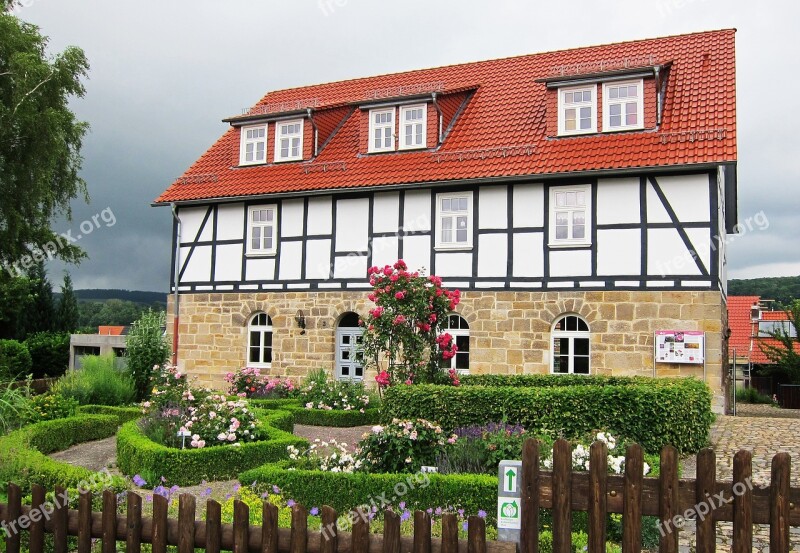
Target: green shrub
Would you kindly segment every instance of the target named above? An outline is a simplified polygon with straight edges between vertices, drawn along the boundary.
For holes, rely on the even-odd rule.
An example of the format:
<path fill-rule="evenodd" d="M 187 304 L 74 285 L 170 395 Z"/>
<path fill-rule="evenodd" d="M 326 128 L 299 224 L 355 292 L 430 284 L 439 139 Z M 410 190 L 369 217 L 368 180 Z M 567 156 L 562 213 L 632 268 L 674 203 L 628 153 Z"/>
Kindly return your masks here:
<path fill-rule="evenodd" d="M 90 481 L 96 478 L 96 472 L 51 459 L 47 455 L 56 451 L 60 451 L 78 443 L 107 438 L 114 435 L 120 422 L 117 417 L 106 415 L 82 415 L 69 418 L 40 422 L 23 428 L 0 438 L 0 481 L 17 483 L 25 492 L 29 491 L 32 484 L 39 484 L 50 490 L 56 486 L 75 487 L 82 481 Z M 117 477 L 108 481 L 114 489 L 124 489 L 127 485 L 124 480 Z"/>
<path fill-rule="evenodd" d="M 488 425 L 474 426 L 456 429 L 455 434 L 458 438 L 454 443 L 450 443 L 438 453 L 436 461 L 440 473 L 478 473 L 497 474 L 497 468 L 501 460 L 521 458 L 523 441 L 531 436 L 520 426 L 509 425 L 502 423 L 489 423 Z"/>
<path fill-rule="evenodd" d="M 476 514 L 481 510 L 487 511 L 490 517 L 494 516 L 497 494 L 497 477 L 485 475 L 463 475 L 367 473 L 350 473 L 297 470 L 286 470 L 286 464 L 268 464 L 239 474 L 239 481 L 248 483 L 255 482 L 259 492 L 272 492 L 272 486 L 276 485 L 281 489 L 282 495 L 304 505 L 329 505 L 341 513 L 384 497 L 394 505 L 404 500 L 408 509 L 425 509 L 438 506 L 451 506 L 455 509 L 463 508 L 468 514 Z"/>
<path fill-rule="evenodd" d="M 302 405 L 298 399 L 250 399 L 249 402 L 252 407 L 260 409 L 278 409 L 291 412 L 294 416 L 294 423 L 299 424 L 313 426 L 349 427 L 378 424 L 380 418 L 380 412 L 378 408 L 366 408 L 363 413 L 359 410 L 351 410 L 347 411 L 341 410 L 307 409 Z"/>
<path fill-rule="evenodd" d="M 171 349 L 164 335 L 164 329 L 166 322 L 166 316 L 164 312 L 149 310 L 142 314 L 141 318 L 132 324 L 131 328 L 126 340 L 126 347 L 127 369 L 135 384 L 136 400 L 142 401 L 150 397 L 150 383 L 154 366 L 160 366 L 167 362 Z"/>
<path fill-rule="evenodd" d="M 362 382 L 357 383 L 331 380 L 325 369 L 318 369 L 309 373 L 302 385 L 296 391 L 297 396 L 303 406 L 310 409 L 340 410 L 347 411 L 353 410 L 357 411 L 366 409 L 370 400 Z"/>
<path fill-rule="evenodd" d="M 14 340 L 0 340 L 0 380 L 14 380 L 30 374 L 32 367 L 32 361 L 30 353 L 25 343 Z"/>
<path fill-rule="evenodd" d="M 77 407 L 77 414 L 88 414 L 111 415 L 117 418 L 119 425 L 121 425 L 129 421 L 141 418 L 142 414 L 141 408 L 137 407 L 125 407 L 98 405 L 86 405 Z"/>
<path fill-rule="evenodd" d="M 758 404 L 777 404 L 770 396 L 761 393 L 755 388 L 736 388 L 736 402 Z"/>
<path fill-rule="evenodd" d="M 181 486 L 198 484 L 202 480 L 221 480 L 233 478 L 240 472 L 264 463 L 287 459 L 287 446 L 308 447 L 307 441 L 275 428 L 262 421 L 258 432 L 265 438 L 259 441 L 244 443 L 237 447 L 230 445 L 182 449 L 166 447 L 151 440 L 146 436 L 136 421 L 131 421 L 122 426 L 117 435 L 117 461 L 121 472 L 129 475 L 140 474 L 147 482 L 157 482 L 161 477 L 165 478 L 168 484 Z"/>
<path fill-rule="evenodd" d="M 69 365 L 70 345 L 70 337 L 69 333 L 40 332 L 26 338 L 25 343 L 30 353 L 32 361 L 32 369 L 34 378 L 59 377 L 65 373 Z"/>
<path fill-rule="evenodd" d="M 31 403 L 30 395 L 29 382 L 27 386 L 20 386 L 17 382 L 13 382 L 0 383 L 0 430 L 4 433 L 19 427 L 31 420 L 34 415 Z"/>
<path fill-rule="evenodd" d="M 640 384 L 646 384 L 654 386 L 664 385 L 671 386 L 675 379 L 653 379 L 649 377 L 642 377 L 583 375 L 559 375 L 543 374 L 521 375 L 484 374 L 476 375 L 460 375 L 461 386 L 513 387 L 562 387 L 585 386 L 626 386 Z"/>
<path fill-rule="evenodd" d="M 37 422 L 70 417 L 75 415 L 77 411 L 78 403 L 74 398 L 67 398 L 59 394 L 48 393 L 43 395 L 33 396 L 30 401 L 33 412 L 30 422 Z"/>
<path fill-rule="evenodd" d="M 115 358 L 113 354 L 102 356 L 85 356 L 82 369 L 70 371 L 58 380 L 53 388 L 53 392 L 76 400 L 82 405 L 127 405 L 132 403 L 135 397 L 134 385 L 129 376 L 115 368 Z"/>
<path fill-rule="evenodd" d="M 422 417 L 438 423 L 447 431 L 460 427 L 499 421 L 522 425 L 528 432 L 575 438 L 599 429 L 607 430 L 624 439 L 638 442 L 647 452 L 658 452 L 663 445 L 672 444 L 682 453 L 695 452 L 706 445 L 713 416 L 710 409 L 711 393 L 705 384 L 695 379 L 673 379 L 633 380 L 622 384 L 534 387 L 434 386 L 430 385 L 394 386 L 385 390 L 381 413 L 382 420 Z"/>

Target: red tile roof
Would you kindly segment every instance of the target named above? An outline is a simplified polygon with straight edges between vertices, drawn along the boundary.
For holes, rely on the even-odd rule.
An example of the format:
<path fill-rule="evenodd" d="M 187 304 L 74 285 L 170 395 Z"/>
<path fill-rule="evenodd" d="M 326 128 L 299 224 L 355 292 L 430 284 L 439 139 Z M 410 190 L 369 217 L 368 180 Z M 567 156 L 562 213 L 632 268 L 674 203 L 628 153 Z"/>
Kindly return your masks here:
<path fill-rule="evenodd" d="M 125 334 L 126 326 L 98 326 L 98 335 L 108 335 L 117 336 Z"/>
<path fill-rule="evenodd" d="M 478 149 L 532 146 L 522 154 L 503 156 L 440 157 L 428 151 L 359 156 L 359 111 L 350 116 L 311 165 L 335 162 L 336 170 L 320 172 L 295 163 L 233 168 L 238 162 L 239 130 L 231 127 L 181 178 L 177 180 L 155 201 L 166 202 L 279 193 L 482 178 L 519 176 L 735 161 L 737 156 L 736 135 L 735 30 L 731 29 L 566 50 L 400 73 L 271 92 L 255 105 L 254 111 L 303 106 L 310 102 L 317 111 L 342 104 L 364 102 L 377 91 L 389 92 L 402 86 L 407 90 L 435 83 L 443 88 L 442 94 L 468 89 L 478 90 L 437 152 L 444 153 Z M 653 65 L 671 64 L 662 124 L 657 132 L 649 131 L 588 135 L 557 139 L 547 138 L 546 85 L 536 80 L 553 76 L 559 69 L 595 67 L 624 60 L 651 59 Z M 691 131 L 724 129 L 724 134 L 697 140 L 688 140 Z"/>
<path fill-rule="evenodd" d="M 731 330 L 731 335 L 729 341 L 729 357 L 733 360 L 733 350 L 736 348 L 737 364 L 747 363 L 748 359 L 754 364 L 772 364 L 761 349 L 760 344 L 779 345 L 777 340 L 767 337 L 758 337 L 758 322 L 753 322 L 751 318 L 751 307 L 760 302 L 760 296 L 728 296 L 728 325 Z M 766 311 L 762 309 L 760 313 L 761 321 L 777 321 L 788 320 L 788 314 L 784 311 L 779 310 L 773 311 Z M 800 353 L 800 344 L 796 344 L 795 349 Z"/>

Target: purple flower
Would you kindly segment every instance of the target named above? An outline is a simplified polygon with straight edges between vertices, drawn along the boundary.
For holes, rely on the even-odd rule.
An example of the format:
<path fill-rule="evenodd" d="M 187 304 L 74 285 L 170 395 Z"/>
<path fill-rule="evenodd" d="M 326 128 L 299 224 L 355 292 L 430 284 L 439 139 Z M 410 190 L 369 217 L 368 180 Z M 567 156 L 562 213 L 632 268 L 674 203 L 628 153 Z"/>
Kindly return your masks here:
<path fill-rule="evenodd" d="M 405 501 L 401 501 L 398 506 L 401 509 L 405 509 L 406 505 L 406 503 Z"/>
<path fill-rule="evenodd" d="M 458 509 L 457 513 L 458 511 L 459 516 L 463 517 L 465 512 L 465 510 L 463 509 Z"/>
<path fill-rule="evenodd" d="M 226 493 L 225 499 L 226 501 L 230 499 L 231 499 L 232 495 L 233 494 L 228 493 L 227 495 Z"/>
<path fill-rule="evenodd" d="M 468 522 L 464 521 L 466 522 L 463 522 L 462 527 L 463 530 L 466 531 L 468 530 Z"/>
<path fill-rule="evenodd" d="M 438 516 L 442 514 L 442 509 L 441 507 L 437 507 L 435 510 L 435 514 Z"/>
<path fill-rule="evenodd" d="M 296 502 L 292 499 L 290 499 L 286 502 L 288 507 L 294 507 L 296 504 Z"/>
<path fill-rule="evenodd" d="M 486 511 L 481 509 L 481 510 L 478 511 L 478 516 L 481 518 L 486 518 L 487 514 Z"/>
<path fill-rule="evenodd" d="M 319 513 L 319 509 L 316 507 L 312 507 L 310 511 L 310 514 L 313 516 L 317 516 Z"/>
<path fill-rule="evenodd" d="M 403 510 L 405 511 L 401 514 L 400 519 L 401 521 L 405 521 L 411 518 L 411 514 L 409 510 Z"/>
<path fill-rule="evenodd" d="M 268 492 L 265 492 L 261 494 L 261 498 L 263 499 L 267 499 L 268 497 Z"/>
<path fill-rule="evenodd" d="M 432 508 L 428 508 L 427 510 L 426 508 L 426 512 L 429 514 L 432 514 L 433 513 L 433 509 Z"/>
<path fill-rule="evenodd" d="M 235 484 L 232 489 L 233 492 L 236 493 L 240 490 L 241 487 L 240 484 Z"/>
<path fill-rule="evenodd" d="M 281 492 L 280 488 L 276 485 L 273 485 L 272 487 L 273 493 L 278 494 L 282 493 Z"/>
<path fill-rule="evenodd" d="M 136 474 L 133 478 L 132 480 L 134 484 L 138 487 L 142 487 L 146 485 L 148 483 L 138 474 Z"/>
<path fill-rule="evenodd" d="M 165 483 L 167 479 L 163 476 L 161 476 L 160 479 L 161 482 L 164 483 Z"/>

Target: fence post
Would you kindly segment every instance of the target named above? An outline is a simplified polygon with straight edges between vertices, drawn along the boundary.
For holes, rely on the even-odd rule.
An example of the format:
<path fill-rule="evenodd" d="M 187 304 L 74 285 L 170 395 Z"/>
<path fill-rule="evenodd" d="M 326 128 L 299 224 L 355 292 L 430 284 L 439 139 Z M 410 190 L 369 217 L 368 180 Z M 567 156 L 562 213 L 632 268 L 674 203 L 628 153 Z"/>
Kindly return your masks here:
<path fill-rule="evenodd" d="M 441 553 L 458 553 L 458 524 L 456 516 L 450 512 L 442 516 Z"/>
<path fill-rule="evenodd" d="M 92 541 L 92 493 L 87 490 L 80 491 L 78 509 L 78 553 L 91 553 Z"/>
<path fill-rule="evenodd" d="M 20 531 L 18 527 L 20 517 L 22 512 L 21 501 L 21 489 L 16 484 L 8 483 L 8 502 L 5 520 L 9 527 L 6 531 L 7 553 L 19 553 L 21 540 Z"/>
<path fill-rule="evenodd" d="M 553 506 L 553 553 L 571 553 L 572 549 L 571 534 L 572 527 L 571 512 L 572 457 L 572 449 L 570 443 L 563 439 L 559 439 L 554 443 L 553 458 L 553 477 L 552 484 Z"/>
<path fill-rule="evenodd" d="M 116 494 L 111 490 L 107 489 L 103 491 L 102 500 L 102 549 L 103 553 L 116 553 L 117 507 L 117 501 Z"/>
<path fill-rule="evenodd" d="M 522 455 L 521 496 L 521 512 L 520 553 L 538 553 L 539 493 L 539 444 L 537 440 L 529 438 L 524 441 Z"/>
<path fill-rule="evenodd" d="M 752 537 L 753 533 L 752 522 L 752 488 L 747 484 L 751 481 L 752 467 L 752 453 L 747 450 L 740 450 L 734 455 L 733 474 L 733 536 L 732 553 L 749 553 L 752 549 Z M 743 493 L 736 493 L 737 484 L 744 487 Z"/>
<path fill-rule="evenodd" d="M 261 553 L 278 553 L 278 540 L 279 536 L 278 529 L 278 507 L 267 501 L 263 501 L 262 508 L 262 528 Z M 325 544 L 321 542 L 321 553 L 336 553 L 335 547 L 333 551 L 326 551 L 324 548 Z M 325 526 L 325 510 L 323 507 L 323 529 Z"/>
<path fill-rule="evenodd" d="M 62 487 L 58 485 L 55 489 L 55 500 L 54 498 L 55 509 L 53 515 L 53 529 L 54 553 L 68 553 L 68 512 L 69 504 L 67 491 Z"/>
<path fill-rule="evenodd" d="M 292 507 L 291 516 L 290 552 L 291 553 L 306 553 L 307 547 L 307 521 L 308 513 L 304 506 L 296 504 Z"/>
<path fill-rule="evenodd" d="M 141 496 L 133 492 L 128 492 L 127 497 L 127 524 L 126 547 L 127 553 L 140 553 L 141 549 L 142 519 L 142 500 Z"/>
<path fill-rule="evenodd" d="M 206 515 L 206 553 L 219 553 L 221 549 L 221 506 L 219 502 L 210 499 L 207 500 Z"/>
<path fill-rule="evenodd" d="M 695 487 L 695 500 L 697 505 L 708 505 L 709 498 L 716 493 L 716 461 L 715 452 L 710 448 L 706 448 L 697 453 L 697 463 Z M 696 523 L 696 545 L 697 553 L 713 553 L 716 549 L 716 529 L 713 510 L 709 504 L 709 512 L 702 516 L 698 516 Z M 676 532 L 675 528 L 668 527 L 664 530 Z"/>
<path fill-rule="evenodd" d="M 622 553 L 639 553 L 641 549 L 642 488 L 643 484 L 643 450 L 638 444 L 632 444 L 627 447 L 625 464 L 623 502 L 623 530 Z"/>
<path fill-rule="evenodd" d="M 233 535 L 233 549 L 234 553 L 248 553 L 249 529 L 249 506 L 237 498 L 234 502 Z"/>
<path fill-rule="evenodd" d="M 589 531 L 589 538 L 588 549 L 589 553 L 606 553 L 607 497 L 608 451 L 606 443 L 598 440 L 593 443 L 590 449 L 590 464 Z"/>
<path fill-rule="evenodd" d="M 357 509 L 355 512 L 355 520 L 353 524 L 351 537 L 352 541 L 351 548 L 351 553 L 368 553 L 369 549 L 369 525 L 367 512 L 361 509 Z M 292 552 L 295 553 L 305 553 L 305 551 L 301 552 Z"/>
<path fill-rule="evenodd" d="M 168 500 L 163 496 L 159 494 L 153 494 L 153 510 L 152 553 L 167 553 L 168 510 Z"/>
<path fill-rule="evenodd" d="M 38 517 L 38 521 L 32 518 L 29 540 L 30 540 L 30 549 L 31 553 L 44 553 L 44 544 L 45 522 L 43 517 Z M 44 489 L 41 485 L 34 484 L 32 487 L 32 495 L 31 503 L 32 509 L 37 509 L 41 512 L 46 500 L 46 494 Z"/>
<path fill-rule="evenodd" d="M 771 470 L 770 497 L 770 553 L 788 553 L 790 548 L 789 502 L 790 486 L 791 456 L 787 453 L 783 452 L 773 456 Z"/>
<path fill-rule="evenodd" d="M 184 493 L 179 496 L 178 533 L 178 553 L 194 553 L 195 543 L 195 528 L 196 500 L 194 495 Z"/>
<path fill-rule="evenodd" d="M 387 510 L 384 515 L 383 553 L 400 553 L 401 548 L 400 529 L 400 516 L 391 510 Z"/>
<path fill-rule="evenodd" d="M 485 519 L 473 515 L 468 518 L 468 548 L 467 553 L 486 553 Z"/>
<path fill-rule="evenodd" d="M 665 524 L 678 514 L 679 507 L 678 500 L 678 460 L 677 451 L 671 444 L 662 448 L 660 456 L 659 501 L 659 507 L 661 524 Z M 660 536 L 659 543 L 659 553 L 678 553 L 678 532 L 668 532 Z"/>

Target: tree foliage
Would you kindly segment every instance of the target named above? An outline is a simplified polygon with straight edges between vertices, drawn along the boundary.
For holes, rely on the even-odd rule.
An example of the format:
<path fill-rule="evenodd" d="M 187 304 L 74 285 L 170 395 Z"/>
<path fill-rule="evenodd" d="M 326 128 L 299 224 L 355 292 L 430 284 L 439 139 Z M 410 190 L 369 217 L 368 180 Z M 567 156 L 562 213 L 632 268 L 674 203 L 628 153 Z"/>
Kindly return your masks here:
<path fill-rule="evenodd" d="M 793 277 L 773 277 L 742 280 L 730 280 L 728 284 L 728 294 L 734 296 L 757 295 L 765 299 L 771 299 L 783 304 L 787 304 L 791 303 L 793 298 L 800 298 L 800 276 Z"/>
<path fill-rule="evenodd" d="M 63 284 L 61 288 L 61 296 L 59 300 L 57 316 L 58 327 L 61 332 L 71 333 L 77 331 L 79 320 L 79 312 L 78 303 L 73 288 L 71 277 L 69 273 L 65 273 Z"/>
<path fill-rule="evenodd" d="M 80 195 L 88 200 L 85 183 L 78 175 L 82 162 L 80 150 L 88 125 L 78 120 L 69 108 L 70 99 L 83 96 L 85 92 L 82 80 L 87 74 L 89 66 L 83 50 L 70 46 L 61 53 L 50 56 L 47 51 L 47 38 L 41 35 L 37 27 L 20 20 L 9 12 L 12 5 L 6 0 L 0 1 L 0 120 L 0 264 L 8 268 L 14 266 L 20 271 L 49 256 L 77 262 L 85 255 L 72 241 L 53 232 L 51 225 L 54 217 L 61 215 L 71 216 L 70 201 Z"/>
<path fill-rule="evenodd" d="M 800 327 L 800 300 L 794 300 L 785 310 L 789 321 L 783 325 L 777 325 L 767 333 L 776 343 L 760 341 L 759 346 L 768 359 L 775 364 L 774 368 L 764 367 L 767 372 L 777 372 L 784 373 L 795 384 L 800 384 L 800 341 L 797 335 L 797 331 Z"/>
<path fill-rule="evenodd" d="M 48 332 L 54 329 L 56 325 L 55 305 L 51 283 L 48 278 L 43 262 L 39 262 L 32 267 L 28 274 L 32 301 L 30 306 L 25 312 L 25 319 L 24 328 L 20 339 L 39 332 Z"/>

